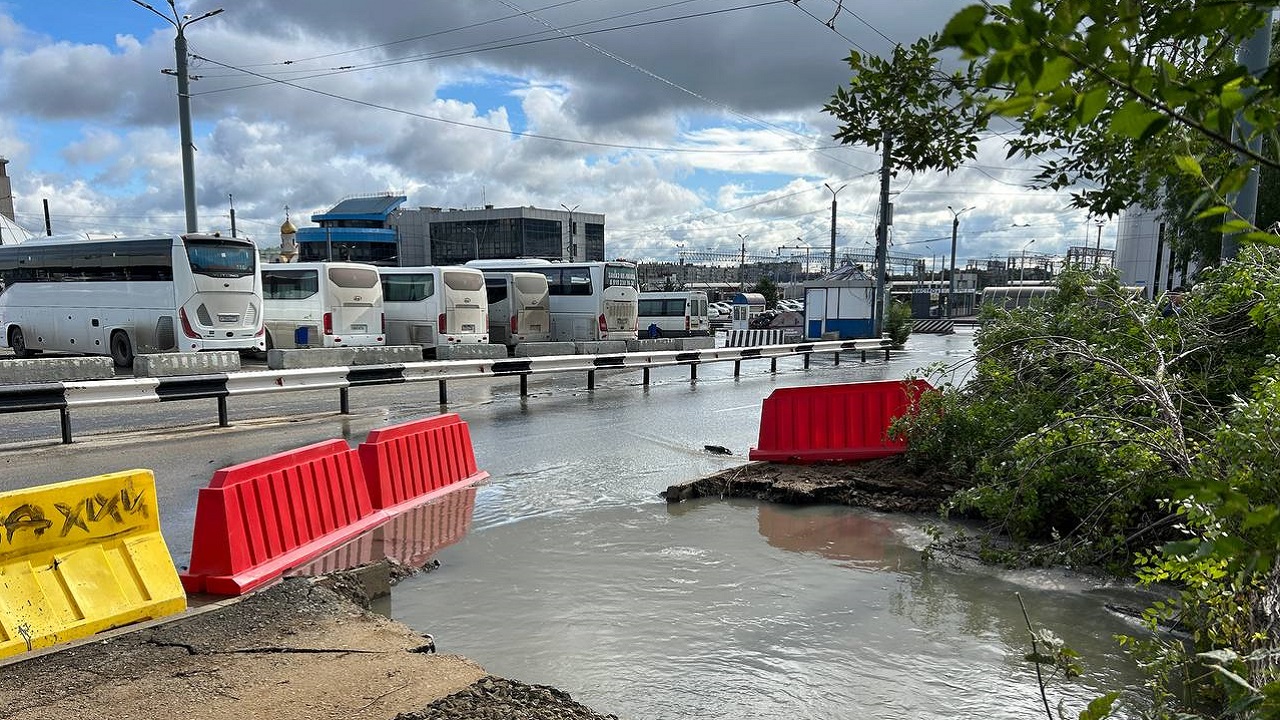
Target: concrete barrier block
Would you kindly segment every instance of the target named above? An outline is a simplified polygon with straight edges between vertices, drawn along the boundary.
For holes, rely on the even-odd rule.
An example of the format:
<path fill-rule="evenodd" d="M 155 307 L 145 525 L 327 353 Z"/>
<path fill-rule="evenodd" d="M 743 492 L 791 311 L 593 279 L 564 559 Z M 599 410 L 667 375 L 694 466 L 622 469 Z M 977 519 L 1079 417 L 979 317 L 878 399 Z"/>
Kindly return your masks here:
<path fill-rule="evenodd" d="M 517 344 L 514 351 L 515 357 L 542 357 L 568 355 L 574 355 L 576 350 L 575 344 L 571 342 L 530 342 Z"/>
<path fill-rule="evenodd" d="M 115 377 L 114 362 L 108 357 L 61 357 L 57 358 L 23 359 L 7 359 L 0 362 L 0 384 L 27 384 L 48 382 L 111 379 Z"/>
<path fill-rule="evenodd" d="M 212 351 L 196 353 L 174 353 L 142 354 L 135 356 L 134 373 L 135 377 L 165 377 L 237 372 L 241 369 L 239 352 L 233 351 Z"/>
<path fill-rule="evenodd" d="M 270 349 L 267 354 L 267 364 L 269 369 L 277 370 L 308 369 L 326 367 L 343 367 L 352 365 L 354 358 L 353 348 L 326 348 L 322 349 Z"/>
<path fill-rule="evenodd" d="M 421 362 L 423 358 L 423 348 L 419 345 L 400 345 L 398 346 L 372 346 L 347 348 L 353 352 L 352 365 L 374 365 L 416 362 Z"/>
<path fill-rule="evenodd" d="M 501 344 L 477 343 L 462 345 L 450 345 L 437 348 L 436 353 L 436 359 L 441 360 L 482 359 L 506 359 L 508 355 L 506 346 Z"/>
<path fill-rule="evenodd" d="M 676 350 L 690 350 L 713 349 L 716 347 L 715 337 L 710 336 L 693 337 L 676 339 Z"/>
<path fill-rule="evenodd" d="M 576 354 L 588 354 L 592 355 L 611 354 L 621 354 L 627 352 L 627 341 L 621 340 L 614 341 L 579 341 L 574 343 Z"/>
<path fill-rule="evenodd" d="M 643 338 L 645 339 L 626 340 L 627 352 L 645 352 L 672 351 L 677 349 L 677 339 L 671 338 Z"/>

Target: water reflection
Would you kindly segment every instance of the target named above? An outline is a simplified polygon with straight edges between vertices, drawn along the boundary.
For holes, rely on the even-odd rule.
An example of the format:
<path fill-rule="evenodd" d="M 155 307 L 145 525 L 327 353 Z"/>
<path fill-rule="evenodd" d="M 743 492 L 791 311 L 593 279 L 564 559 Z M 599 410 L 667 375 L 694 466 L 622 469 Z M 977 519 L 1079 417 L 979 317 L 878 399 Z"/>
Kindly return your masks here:
<path fill-rule="evenodd" d="M 398 514 L 382 525 L 329 552 L 313 561 L 286 573 L 288 577 L 302 576 L 311 577 L 342 570 L 346 570 L 388 559 L 412 568 L 421 568 L 431 561 L 439 551 L 461 540 L 470 530 L 474 513 L 477 488 L 473 485 L 449 493 L 437 499 Z"/>

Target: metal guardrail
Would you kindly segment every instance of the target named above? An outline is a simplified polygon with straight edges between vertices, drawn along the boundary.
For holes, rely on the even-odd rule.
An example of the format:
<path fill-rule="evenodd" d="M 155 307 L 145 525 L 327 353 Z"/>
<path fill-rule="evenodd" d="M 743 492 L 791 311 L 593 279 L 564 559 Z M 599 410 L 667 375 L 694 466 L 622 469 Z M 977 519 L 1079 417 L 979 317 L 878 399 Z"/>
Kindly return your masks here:
<path fill-rule="evenodd" d="M 697 379 L 698 364 L 734 361 L 734 377 L 739 376 L 742 361 L 768 358 L 775 373 L 777 358 L 802 355 L 807 369 L 812 353 L 833 353 L 837 364 L 843 352 L 859 352 L 865 362 L 867 352 L 883 350 L 888 359 L 892 341 L 884 340 L 827 341 L 754 347 L 493 359 L 436 361 L 286 370 L 266 370 L 171 377 L 53 382 L 0 386 L 0 413 L 58 410 L 64 444 L 72 443 L 70 411 L 75 408 L 204 399 L 217 400 L 219 426 L 228 426 L 227 398 L 281 392 L 339 389 L 341 414 L 349 414 L 349 390 L 353 387 L 437 381 L 440 404 L 448 404 L 447 380 L 519 376 L 521 397 L 527 396 L 528 375 L 586 371 L 588 391 L 594 389 L 597 370 L 643 369 L 643 384 L 649 384 L 651 368 L 689 365 L 691 381 Z"/>

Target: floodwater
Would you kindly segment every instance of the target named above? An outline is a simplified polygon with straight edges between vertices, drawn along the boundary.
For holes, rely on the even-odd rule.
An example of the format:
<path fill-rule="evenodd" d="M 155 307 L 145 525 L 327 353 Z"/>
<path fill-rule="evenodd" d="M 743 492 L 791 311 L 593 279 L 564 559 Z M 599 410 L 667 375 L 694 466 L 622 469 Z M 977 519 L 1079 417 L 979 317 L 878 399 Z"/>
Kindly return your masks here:
<path fill-rule="evenodd" d="M 738 500 L 707 499 L 669 506 L 656 494 L 666 486 L 744 462 L 758 425 L 760 401 L 774 386 L 894 378 L 933 362 L 954 362 L 971 352 L 971 333 L 913 339 L 908 353 L 886 361 L 816 365 L 810 373 L 753 371 L 735 381 L 730 366 L 702 366 L 697 384 L 671 374 L 642 390 L 635 375 L 608 375 L 593 394 L 555 381 L 532 387 L 529 401 L 512 397 L 515 388 L 493 387 L 459 410 L 470 425 L 480 466 L 492 480 L 431 510 L 415 525 L 433 538 L 439 570 L 407 579 L 392 592 L 392 616 L 434 637 L 442 652 L 465 654 L 495 674 L 558 687 L 599 711 L 625 718 L 1024 718 L 1044 715 L 1034 667 L 1022 659 L 1031 649 L 1019 597 L 1036 625 L 1050 627 L 1084 658 L 1084 679 L 1048 678 L 1049 703 L 1076 715 L 1090 699 L 1137 678 L 1133 664 L 1118 651 L 1113 635 L 1138 631 L 1103 607 L 1118 592 L 1061 572 L 1011 572 L 925 560 L 927 518 L 882 515 L 844 507 L 785 507 Z M 734 456 L 706 454 L 703 444 L 728 446 Z"/>

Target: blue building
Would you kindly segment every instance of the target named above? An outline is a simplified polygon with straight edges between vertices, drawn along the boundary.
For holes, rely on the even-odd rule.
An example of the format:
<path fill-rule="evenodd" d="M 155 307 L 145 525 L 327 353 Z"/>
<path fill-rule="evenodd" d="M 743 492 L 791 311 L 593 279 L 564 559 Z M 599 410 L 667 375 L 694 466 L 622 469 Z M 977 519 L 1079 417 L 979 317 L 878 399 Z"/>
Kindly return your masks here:
<path fill-rule="evenodd" d="M 394 266 L 399 264 L 398 232 L 388 221 L 406 199 L 405 195 L 386 194 L 355 196 L 344 199 L 328 211 L 311 217 L 319 226 L 299 228 L 297 232 L 298 261 L 318 261 L 325 260 L 352 261 Z"/>

